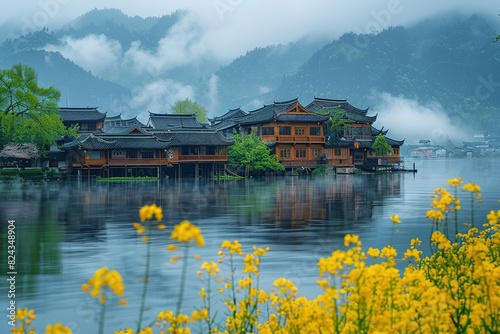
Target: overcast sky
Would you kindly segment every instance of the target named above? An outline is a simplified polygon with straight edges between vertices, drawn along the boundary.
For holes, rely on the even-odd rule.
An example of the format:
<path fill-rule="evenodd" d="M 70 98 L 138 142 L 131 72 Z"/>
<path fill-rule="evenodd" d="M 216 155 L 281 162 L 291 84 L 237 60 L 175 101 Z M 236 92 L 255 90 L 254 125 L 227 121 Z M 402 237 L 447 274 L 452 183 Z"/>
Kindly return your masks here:
<path fill-rule="evenodd" d="M 25 31 L 35 28 L 54 27 L 61 23 L 77 17 L 95 8 L 117 8 L 131 16 L 159 16 L 169 14 L 178 9 L 192 9 L 189 25 L 195 23 L 205 32 L 203 38 L 210 49 L 223 49 L 226 56 L 230 58 L 259 46 L 290 42 L 306 36 L 315 36 L 333 39 L 339 37 L 342 33 L 350 31 L 365 33 L 383 29 L 390 26 L 411 24 L 424 18 L 455 10 L 468 14 L 477 13 L 493 16 L 500 12 L 499 0 L 418 0 L 320 0 L 304 1 L 293 0 L 285 1 L 241 0 L 98 0 L 23 0 L 10 2 L 0 10 L 0 25 L 7 22 L 21 24 Z"/>

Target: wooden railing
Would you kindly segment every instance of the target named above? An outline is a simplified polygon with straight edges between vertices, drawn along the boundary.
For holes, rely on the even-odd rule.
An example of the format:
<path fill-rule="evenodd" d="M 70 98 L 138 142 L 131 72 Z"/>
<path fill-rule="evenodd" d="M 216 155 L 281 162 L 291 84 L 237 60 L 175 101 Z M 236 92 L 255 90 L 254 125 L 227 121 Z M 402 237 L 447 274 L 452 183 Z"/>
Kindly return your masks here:
<path fill-rule="evenodd" d="M 304 159 L 300 160 L 295 159 L 297 160 L 282 160 L 280 161 L 283 166 L 288 167 L 293 167 L 291 166 L 298 167 L 315 167 L 321 164 L 319 159 L 308 160 Z"/>
<path fill-rule="evenodd" d="M 227 161 L 227 155 L 180 155 L 176 159 L 170 160 L 166 158 L 116 158 L 106 159 L 102 158 L 94 159 L 87 158 L 80 162 L 74 162 L 73 166 L 79 165 L 94 166 L 150 166 L 167 165 L 173 162 L 223 162 Z"/>
<path fill-rule="evenodd" d="M 269 142 L 292 143 L 325 143 L 325 139 L 324 136 L 320 136 L 294 135 L 277 135 L 279 136 L 271 135 L 262 135 L 262 140 Z"/>
<path fill-rule="evenodd" d="M 324 136 L 312 136 L 296 135 L 284 136 L 286 135 L 280 136 L 282 135 L 274 137 L 276 142 L 280 142 L 281 143 L 285 142 L 296 143 L 325 143 L 325 141 Z M 267 136 L 263 136 L 263 140 L 264 139 L 268 140 Z M 271 135 L 270 138 L 272 138 Z"/>
<path fill-rule="evenodd" d="M 216 162 L 223 162 L 227 161 L 227 155 L 179 155 L 178 157 L 178 161 L 189 162 L 193 162 L 202 161 L 207 162 L 211 161 Z"/>

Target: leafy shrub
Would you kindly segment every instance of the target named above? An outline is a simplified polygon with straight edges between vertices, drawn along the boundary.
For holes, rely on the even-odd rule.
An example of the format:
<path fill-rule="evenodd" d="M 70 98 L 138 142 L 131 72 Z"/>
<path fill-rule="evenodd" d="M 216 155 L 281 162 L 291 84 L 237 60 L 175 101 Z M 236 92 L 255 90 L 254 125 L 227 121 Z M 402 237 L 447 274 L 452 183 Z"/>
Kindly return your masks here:
<path fill-rule="evenodd" d="M 40 168 L 30 168 L 28 169 L 23 169 L 19 171 L 19 175 L 22 179 L 27 180 L 31 180 L 35 181 L 42 180 L 43 178 L 44 173 L 42 169 Z"/>

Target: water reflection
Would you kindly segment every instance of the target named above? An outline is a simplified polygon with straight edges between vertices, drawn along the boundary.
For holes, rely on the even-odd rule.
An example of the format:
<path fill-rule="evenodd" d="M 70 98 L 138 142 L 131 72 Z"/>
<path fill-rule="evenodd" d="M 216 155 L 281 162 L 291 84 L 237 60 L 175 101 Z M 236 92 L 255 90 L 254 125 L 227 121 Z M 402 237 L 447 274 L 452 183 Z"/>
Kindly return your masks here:
<path fill-rule="evenodd" d="M 0 228 L 0 268 L 2 274 L 12 271 L 22 272 L 24 274 L 16 276 L 16 293 L 28 296 L 33 294 L 37 284 L 36 280 L 39 275 L 59 274 L 61 269 L 61 254 L 60 249 L 61 231 L 55 218 L 55 211 L 47 204 L 50 199 L 47 192 L 40 189 L 33 189 L 25 185 L 20 185 L 2 191 L 0 205 L 0 217 L 1 221 Z M 15 248 L 15 270 L 8 270 L 7 255 L 8 244 L 7 231 L 7 221 L 16 219 L 15 228 L 16 243 Z M 17 216 L 24 226 L 20 227 L 17 221 Z M 2 290 L 2 296 L 7 296 L 7 292 Z"/>
<path fill-rule="evenodd" d="M 128 228 L 137 218 L 138 209 L 144 204 L 155 203 L 163 207 L 166 222 L 177 222 L 181 220 L 201 221 L 206 228 L 211 228 L 207 222 L 216 217 L 230 221 L 224 227 L 228 232 L 243 226 L 256 226 L 291 229 L 300 229 L 312 224 L 341 227 L 346 227 L 361 221 L 367 221 L 372 217 L 374 205 L 378 205 L 388 196 L 399 196 L 401 189 L 401 174 L 388 174 L 383 176 L 363 175 L 343 175 L 327 178 L 304 178 L 292 177 L 275 179 L 201 183 L 194 181 L 106 183 L 91 181 L 29 184 L 25 183 L 14 183 L 2 188 L 0 206 L 2 222 L 12 219 L 16 220 L 18 236 L 17 242 L 18 268 L 22 274 L 21 293 L 33 291 L 35 276 L 43 274 L 57 274 L 61 272 L 61 242 L 81 243 L 90 241 L 108 242 L 107 224 L 112 223 Z M 6 256 L 0 258 L 2 269 L 6 272 Z M 6 238 L 2 238 L 2 253 L 6 248 Z M 6 224 L 2 223 L 2 234 L 6 235 Z"/>
<path fill-rule="evenodd" d="M 97 181 L 0 184 L 0 276 L 6 273 L 7 220 L 16 219 L 17 244 L 18 290 L 17 300 L 24 306 L 35 307 L 38 313 L 37 326 L 44 329 L 44 323 L 72 321 L 81 334 L 95 332 L 95 324 L 92 319 L 93 309 L 86 295 L 80 291 L 80 286 L 97 268 L 108 265 L 123 273 L 127 286 L 127 297 L 131 306 L 125 309 L 110 310 L 109 331 L 128 325 L 133 326 L 141 289 L 139 282 L 142 275 L 144 248 L 131 225 L 137 218 L 141 205 L 155 203 L 162 206 L 168 227 L 187 219 L 200 226 L 205 236 L 206 246 L 199 251 L 204 260 L 214 259 L 223 239 L 237 239 L 250 250 L 253 244 L 272 248 L 263 261 L 262 288 L 270 287 L 275 278 L 282 276 L 292 279 L 303 295 L 313 298 L 318 291 L 316 286 L 318 257 L 329 255 L 332 250 L 343 247 L 343 236 L 347 233 L 359 233 L 365 246 L 382 247 L 393 242 L 398 250 L 404 250 L 413 237 L 428 238 L 430 229 L 424 217 L 436 186 L 446 187 L 446 179 L 460 175 L 483 186 L 483 206 L 477 205 L 478 212 L 498 208 L 499 190 L 498 160 L 484 161 L 426 161 L 417 166 L 419 174 L 340 175 L 325 177 L 292 177 L 216 182 L 165 180 L 161 182 L 102 183 Z M 151 309 L 147 316 L 151 318 L 155 313 L 168 307 L 178 291 L 179 267 L 170 263 L 166 247 L 168 235 L 159 233 L 152 238 L 154 259 L 151 272 L 152 287 L 148 305 Z M 200 286 L 194 273 L 190 278 L 185 304 L 188 312 L 198 300 L 197 290 Z M 394 225 L 388 218 L 393 214 L 399 214 L 403 221 L 392 240 Z M 189 272 L 195 273 L 199 264 L 192 261 Z M 70 310 L 61 318 L 60 309 Z M 6 291 L 2 284 L 0 294 L 5 297 Z M 0 332 L 8 330 L 1 323 Z M 130 318 L 131 324 L 122 322 Z"/>

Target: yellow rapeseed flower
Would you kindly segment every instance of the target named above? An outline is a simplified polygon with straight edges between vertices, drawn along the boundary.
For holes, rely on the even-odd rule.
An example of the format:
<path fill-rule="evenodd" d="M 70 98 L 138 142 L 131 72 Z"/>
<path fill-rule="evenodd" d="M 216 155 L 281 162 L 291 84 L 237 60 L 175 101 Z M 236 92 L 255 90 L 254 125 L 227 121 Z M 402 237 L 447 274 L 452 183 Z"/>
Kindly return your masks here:
<path fill-rule="evenodd" d="M 53 325 L 47 325 L 46 327 L 45 334 L 72 334 L 72 332 L 70 328 L 66 327 L 59 323 L 57 323 Z"/>
<path fill-rule="evenodd" d="M 390 217 L 391 221 L 398 224 L 401 224 L 401 222 L 398 215 L 394 215 Z"/>
<path fill-rule="evenodd" d="M 131 328 L 127 328 L 123 330 L 115 331 L 115 334 L 133 334 L 135 333 L 134 330 L 131 329 Z"/>
<path fill-rule="evenodd" d="M 500 210 L 499 210 L 496 212 L 493 210 L 492 209 L 486 217 L 488 219 L 488 223 L 491 225 L 495 225 L 498 223 L 500 216 Z"/>
<path fill-rule="evenodd" d="M 256 248 L 258 247 L 254 245 L 253 247 L 254 251 L 254 255 L 260 257 L 264 255 L 268 252 L 270 248 L 269 247 L 263 248 Z"/>
<path fill-rule="evenodd" d="M 344 245 L 345 247 L 349 247 L 350 244 L 354 244 L 359 247 L 361 246 L 361 241 L 359 240 L 359 236 L 354 234 L 348 234 L 344 236 Z"/>
<path fill-rule="evenodd" d="M 110 270 L 106 267 L 102 267 L 96 271 L 92 277 L 86 283 L 82 285 L 82 290 L 86 292 L 90 292 L 90 296 L 93 298 L 97 298 L 102 303 L 106 303 L 106 298 L 103 290 L 101 289 L 105 288 L 109 289 L 112 293 L 119 297 L 123 297 L 125 287 L 123 283 L 121 274 L 115 270 Z"/>
<path fill-rule="evenodd" d="M 236 253 L 241 256 L 243 256 L 241 245 L 237 240 L 234 240 L 233 242 L 226 240 L 222 242 L 221 247 L 221 248 L 226 249 L 228 250 L 230 254 L 232 254 Z M 223 257 L 223 252 L 220 252 L 218 256 Z"/>
<path fill-rule="evenodd" d="M 446 181 L 453 187 L 457 187 L 459 184 L 463 183 L 462 177 L 456 177 L 458 178 L 453 178 Z"/>
<path fill-rule="evenodd" d="M 206 271 L 210 276 L 214 276 L 216 274 L 220 272 L 220 270 L 216 262 L 212 261 L 207 261 L 209 262 L 204 262 L 200 267 L 200 269 L 202 269 Z"/>
<path fill-rule="evenodd" d="M 136 229 L 138 234 L 142 234 L 146 229 L 144 226 L 138 223 L 135 222 L 132 224 L 135 229 Z"/>
<path fill-rule="evenodd" d="M 141 222 L 143 222 L 147 220 L 152 220 L 153 216 L 155 217 L 158 222 L 160 222 L 163 218 L 163 216 L 162 209 L 154 204 L 150 205 L 145 205 L 139 209 L 139 215 Z"/>
<path fill-rule="evenodd" d="M 187 243 L 192 240 L 196 242 L 199 247 L 203 247 L 205 242 L 202 234 L 200 229 L 196 226 L 192 224 L 188 221 L 184 221 L 174 226 L 174 229 L 171 234 L 171 238 L 178 241 Z"/>
<path fill-rule="evenodd" d="M 370 247 L 367 252 L 367 254 L 373 258 L 374 259 L 378 258 L 380 254 L 380 250 L 378 248 L 374 248 Z"/>

